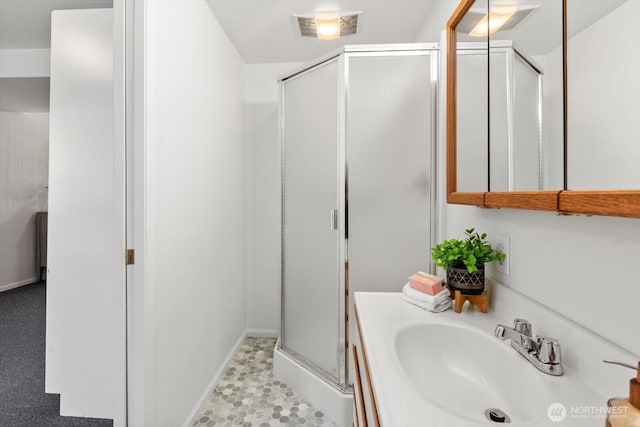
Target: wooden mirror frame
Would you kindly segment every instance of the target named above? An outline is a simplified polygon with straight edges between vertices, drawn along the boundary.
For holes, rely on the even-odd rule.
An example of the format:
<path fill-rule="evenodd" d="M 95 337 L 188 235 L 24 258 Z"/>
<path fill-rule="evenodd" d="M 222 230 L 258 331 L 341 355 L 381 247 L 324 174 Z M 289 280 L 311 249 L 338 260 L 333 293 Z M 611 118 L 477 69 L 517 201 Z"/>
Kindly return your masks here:
<path fill-rule="evenodd" d="M 456 27 L 476 0 L 462 0 L 447 23 L 446 33 L 447 47 L 447 95 L 446 106 L 447 122 L 446 127 L 447 137 L 447 203 L 480 206 L 492 208 L 507 208 L 550 211 L 554 211 L 564 214 L 595 215 L 631 217 L 640 217 L 640 190 L 615 190 L 577 191 L 567 190 L 567 84 L 567 65 L 566 0 L 562 0 L 563 20 L 563 80 L 564 140 L 564 190 L 497 192 L 457 192 L 457 121 L 456 58 L 457 54 Z"/>

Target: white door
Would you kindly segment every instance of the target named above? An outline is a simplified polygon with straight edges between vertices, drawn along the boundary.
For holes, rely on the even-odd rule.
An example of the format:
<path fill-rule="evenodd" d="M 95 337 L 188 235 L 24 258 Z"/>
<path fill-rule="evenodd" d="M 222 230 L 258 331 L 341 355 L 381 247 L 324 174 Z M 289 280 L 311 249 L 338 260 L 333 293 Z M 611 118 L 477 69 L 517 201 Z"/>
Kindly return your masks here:
<path fill-rule="evenodd" d="M 50 134 L 49 216 L 46 354 L 46 392 L 61 394 L 61 415 L 121 419 L 123 395 L 125 324 L 117 317 L 124 312 L 124 165 L 123 161 L 124 141 L 121 130 L 124 121 L 115 114 L 117 101 L 123 101 L 123 91 L 122 76 L 114 65 L 114 56 L 121 65 L 122 53 L 114 48 L 114 19 L 114 9 L 53 11 L 52 16 Z"/>

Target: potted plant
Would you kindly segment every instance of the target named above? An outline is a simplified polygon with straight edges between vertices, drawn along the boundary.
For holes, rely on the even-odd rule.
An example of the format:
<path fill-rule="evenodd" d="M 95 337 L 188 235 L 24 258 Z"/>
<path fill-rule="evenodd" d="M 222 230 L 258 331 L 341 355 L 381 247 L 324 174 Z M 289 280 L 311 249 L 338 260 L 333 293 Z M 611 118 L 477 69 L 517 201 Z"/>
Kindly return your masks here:
<path fill-rule="evenodd" d="M 492 248 L 490 242 L 486 241 L 487 233 L 479 234 L 473 228 L 465 230 L 466 238 L 462 240 L 456 239 L 449 239 L 433 247 L 431 251 L 432 258 L 438 266 L 447 270 L 447 285 L 453 294 L 458 289 L 464 294 L 475 295 L 481 294 L 484 289 L 484 264 L 497 260 L 502 261 L 506 258 L 505 254 Z"/>

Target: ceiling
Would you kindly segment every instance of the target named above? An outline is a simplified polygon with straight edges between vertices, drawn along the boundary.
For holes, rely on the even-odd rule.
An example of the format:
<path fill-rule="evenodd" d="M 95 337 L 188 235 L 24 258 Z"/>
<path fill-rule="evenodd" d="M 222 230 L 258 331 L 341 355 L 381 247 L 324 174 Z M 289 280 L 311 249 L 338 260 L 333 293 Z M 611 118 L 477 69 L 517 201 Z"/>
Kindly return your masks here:
<path fill-rule="evenodd" d="M 491 40 L 512 40 L 519 51 L 527 56 L 543 55 L 562 45 L 562 2 L 555 0 L 492 0 L 492 6 L 537 6 L 535 10 L 526 17 L 512 29 L 507 31 L 499 31 L 491 36 Z M 624 3 L 626 0 L 574 0 L 567 3 L 567 17 L 568 37 L 571 38 Z M 486 14 L 486 2 L 479 2 L 471 8 L 476 10 L 482 15 Z M 458 35 L 458 41 L 481 41 L 481 39 L 465 35 Z"/>
<path fill-rule="evenodd" d="M 345 44 L 369 44 L 415 42 L 432 6 L 437 0 L 206 0 L 226 33 L 247 63 L 298 62 L 309 61 Z M 357 34 L 330 41 L 323 41 L 310 37 L 302 37 L 293 14 L 299 13 L 328 12 L 334 11 L 360 11 Z"/>
<path fill-rule="evenodd" d="M 292 62 L 310 61 L 344 44 L 368 44 L 414 42 L 418 36 L 434 3 L 441 0 L 206 0 L 211 9 L 227 34 L 247 63 Z M 0 49 L 50 48 L 50 16 L 52 10 L 112 7 L 113 0 L 0 0 Z M 560 43 L 559 28 L 554 29 L 549 22 L 559 23 L 557 18 L 559 1 L 554 0 L 500 0 L 506 2 L 537 4 L 542 5 L 513 30 L 501 32 L 495 38 L 513 39 L 515 44 L 531 55 L 546 53 Z M 293 14 L 322 11 L 361 11 L 358 33 L 333 41 L 322 41 L 309 37 L 301 37 Z M 0 79 L 0 109 L 15 111 L 48 111 L 48 79 L 15 79 Z M 569 3 L 568 22 L 570 37 L 620 5 L 624 0 L 583 0 Z M 545 33 L 530 34 L 532 28 L 546 28 Z M 579 14 L 576 6 L 571 10 L 571 4 L 580 6 Z"/>
<path fill-rule="evenodd" d="M 0 49 L 23 49 L 50 48 L 51 18 L 52 10 L 103 8 L 111 8 L 114 0 L 0 0 Z"/>

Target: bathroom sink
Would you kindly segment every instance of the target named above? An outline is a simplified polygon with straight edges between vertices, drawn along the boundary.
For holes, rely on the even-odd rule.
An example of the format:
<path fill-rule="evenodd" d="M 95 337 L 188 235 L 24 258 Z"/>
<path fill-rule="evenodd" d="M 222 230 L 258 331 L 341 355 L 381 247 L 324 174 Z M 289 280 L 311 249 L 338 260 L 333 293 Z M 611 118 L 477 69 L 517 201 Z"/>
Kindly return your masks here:
<path fill-rule="evenodd" d="M 399 329 L 396 334 L 395 347 L 400 363 L 411 385 L 419 395 L 430 403 L 456 416 L 477 422 L 487 422 L 486 410 L 499 409 L 515 423 L 527 423 L 545 414 L 550 401 L 553 401 L 551 380 L 547 379 L 509 346 L 488 333 L 469 325 L 450 323 L 421 323 Z"/>
<path fill-rule="evenodd" d="M 487 314 L 471 309 L 457 313 L 451 310 L 440 313 L 427 312 L 403 301 L 400 293 L 355 293 L 359 341 L 366 353 L 363 363 L 369 375 L 380 426 L 401 426 L 474 427 L 495 425 L 497 416 L 508 415 L 512 427 L 567 427 L 604 426 L 607 398 L 622 395 L 628 390 L 628 373 L 624 370 L 613 370 L 602 363 L 602 359 L 631 360 L 635 358 L 541 306 L 537 306 L 505 286 L 495 297 L 493 308 Z M 553 336 L 562 344 L 563 376 L 548 375 L 540 370 L 511 346 L 510 339 L 503 341 L 495 336 L 496 325 L 504 325 L 524 316 L 533 320 L 533 335 Z M 494 410 L 494 423 L 487 418 L 487 410 Z"/>

